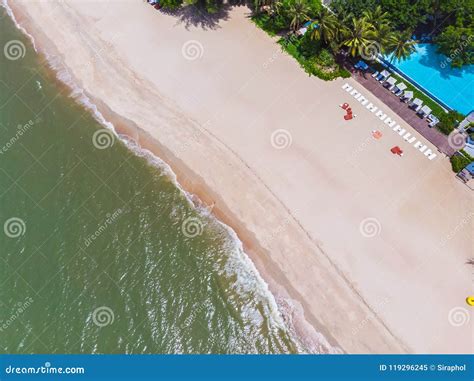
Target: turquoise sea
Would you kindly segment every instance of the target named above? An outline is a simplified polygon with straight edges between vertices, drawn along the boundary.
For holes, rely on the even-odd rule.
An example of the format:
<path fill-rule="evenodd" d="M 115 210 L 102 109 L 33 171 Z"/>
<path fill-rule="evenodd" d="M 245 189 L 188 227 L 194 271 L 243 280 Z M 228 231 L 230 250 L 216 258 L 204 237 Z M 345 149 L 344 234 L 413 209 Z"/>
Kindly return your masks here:
<path fill-rule="evenodd" d="M 300 351 L 278 312 L 275 301 L 231 231 L 203 210 L 194 206 L 176 184 L 163 163 L 121 139 L 99 122 L 96 116 L 71 96 L 71 90 L 59 83 L 44 57 L 36 53 L 30 40 L 18 30 L 4 9 L 0 7 L 0 345 L 1 353 L 284 353 Z"/>

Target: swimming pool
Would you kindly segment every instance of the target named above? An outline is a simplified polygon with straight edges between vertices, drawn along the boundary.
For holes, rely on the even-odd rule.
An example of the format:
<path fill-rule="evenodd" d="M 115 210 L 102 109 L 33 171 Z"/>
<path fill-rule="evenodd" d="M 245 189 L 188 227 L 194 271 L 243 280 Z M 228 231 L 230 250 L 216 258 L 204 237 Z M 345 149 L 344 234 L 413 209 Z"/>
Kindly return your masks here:
<path fill-rule="evenodd" d="M 461 69 L 452 69 L 446 56 L 437 53 L 435 44 L 418 44 L 414 53 L 406 61 L 399 61 L 395 60 L 391 63 L 400 71 L 410 78 L 429 93 L 451 108 L 455 109 L 466 115 L 474 109 L 474 65 L 463 66 Z"/>

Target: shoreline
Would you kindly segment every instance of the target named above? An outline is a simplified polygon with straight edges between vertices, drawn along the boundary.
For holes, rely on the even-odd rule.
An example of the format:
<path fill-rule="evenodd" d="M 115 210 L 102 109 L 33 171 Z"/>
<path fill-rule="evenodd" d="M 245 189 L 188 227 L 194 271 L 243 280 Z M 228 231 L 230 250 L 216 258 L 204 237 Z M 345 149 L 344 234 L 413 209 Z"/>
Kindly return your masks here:
<path fill-rule="evenodd" d="M 277 306 L 280 317 L 284 320 L 285 328 L 291 336 L 291 330 L 296 329 L 296 337 L 291 338 L 296 341 L 298 346 L 302 345 L 306 348 L 310 347 L 310 353 L 340 353 L 341 350 L 329 332 L 324 332 L 324 326 L 318 327 L 321 331 L 310 331 L 316 329 L 300 315 L 296 317 L 299 321 L 295 327 L 287 324 L 290 317 L 280 310 L 286 304 L 289 313 L 294 318 L 294 313 L 302 307 L 294 305 L 295 301 L 287 294 L 287 287 L 291 288 L 291 284 L 285 284 L 284 279 L 279 278 L 277 283 L 274 278 L 277 272 L 273 272 L 266 269 L 275 267 L 270 263 L 260 260 L 258 254 L 265 251 L 260 245 L 257 239 L 232 213 L 213 190 L 205 186 L 205 182 L 201 179 L 174 156 L 163 146 L 157 141 L 130 121 L 126 121 L 109 110 L 104 112 L 108 108 L 102 101 L 87 95 L 94 105 L 100 105 L 98 109 L 107 121 L 113 125 L 116 133 L 125 137 L 132 140 L 144 155 L 152 155 L 166 166 L 165 170 L 170 179 L 186 196 L 189 202 L 193 204 L 195 208 L 203 208 L 209 211 L 216 221 L 230 231 L 230 236 L 235 235 L 234 245 L 242 245 L 244 255 L 246 255 L 253 265 L 258 277 L 264 282 Z M 302 331 L 309 335 L 315 335 L 317 338 L 304 343 Z M 328 337 L 333 340 L 333 345 L 326 341 Z M 173 168 L 168 164 L 174 162 Z M 129 148 L 136 154 L 135 149 Z M 159 170 L 164 170 L 160 165 Z"/>
<path fill-rule="evenodd" d="M 82 107 L 104 127 L 113 130 L 119 140 L 128 146 L 130 141 L 137 145 L 139 153 L 133 148 L 127 147 L 135 154 L 144 156 L 151 155 L 167 167 L 160 166 L 157 170 L 164 170 L 176 187 L 185 194 L 189 202 L 193 204 L 195 208 L 204 208 L 208 209 L 217 222 L 229 230 L 231 235 L 235 235 L 235 245 L 242 244 L 243 252 L 251 262 L 258 278 L 262 280 L 276 305 L 279 313 L 285 324 L 284 328 L 296 343 L 298 347 L 302 346 L 311 353 L 321 354 L 326 353 L 343 353 L 329 332 L 321 333 L 325 331 L 323 326 L 318 327 L 318 332 L 302 315 L 304 314 L 302 306 L 294 304 L 294 300 L 287 294 L 286 287 L 291 288 L 290 283 L 282 287 L 283 279 L 276 281 L 265 268 L 274 266 L 258 259 L 258 253 L 264 251 L 258 241 L 232 213 L 224 203 L 220 202 L 215 206 L 220 196 L 210 188 L 205 186 L 205 181 L 192 171 L 181 161 L 155 139 L 133 122 L 114 112 L 101 100 L 88 93 L 79 85 L 77 79 L 71 75 L 70 70 L 60 58 L 60 53 L 53 48 L 50 41 L 38 41 L 20 24 L 14 19 L 17 28 L 30 39 L 37 54 L 42 55 L 48 64 L 45 69 L 51 74 L 51 78 L 58 87 L 65 87 L 69 92 L 66 96 L 71 98 Z M 60 59 L 60 67 L 54 67 L 52 62 L 48 56 Z M 61 78 L 65 71 L 68 75 L 69 79 Z M 7 4 L 8 8 L 14 17 L 13 9 Z M 332 339 L 332 345 L 327 341 L 327 337 Z M 283 306 L 287 313 L 281 311 Z M 304 336 L 311 336 L 307 340 Z M 153 162 L 149 165 L 156 166 Z M 172 161 L 173 167 L 169 166 Z M 273 292 L 279 290 L 277 294 Z"/>
<path fill-rule="evenodd" d="M 331 346 L 343 348 L 344 351 L 364 351 L 362 350 L 383 351 L 387 350 L 405 352 L 410 352 L 409 346 L 405 344 L 394 335 L 381 319 L 379 320 L 377 311 L 367 303 L 357 290 L 350 287 L 350 282 L 345 275 L 317 243 L 311 250 L 320 250 L 320 263 L 328 278 L 334 278 L 332 287 L 343 295 L 351 293 L 357 298 L 349 309 L 359 317 L 358 321 L 366 322 L 364 328 L 379 338 L 373 338 L 360 346 L 355 343 L 350 344 L 351 340 L 342 345 L 327 326 L 312 312 L 309 300 L 293 287 L 292 281 L 284 274 L 288 269 L 282 270 L 282 258 L 274 259 L 268 247 L 272 245 L 266 241 L 266 249 L 260 243 L 268 240 L 264 237 L 257 237 L 255 230 L 249 229 L 239 216 L 233 212 L 221 195 L 199 175 L 185 164 L 183 159 L 174 154 L 172 150 L 160 142 L 149 132 L 142 129 L 136 122 L 116 113 L 98 97 L 91 96 L 88 91 L 84 90 L 86 94 L 98 108 L 105 118 L 115 126 L 118 132 L 132 137 L 141 147 L 150 151 L 170 166 L 177 178 L 179 185 L 189 193 L 198 197 L 204 205 L 215 205 L 211 213 L 220 221 L 234 230 L 241 241 L 245 250 L 278 301 L 280 294 L 289 299 L 294 299 L 302 305 L 306 320 L 327 338 Z M 256 181 L 260 181 L 264 187 L 258 191 L 268 189 L 267 197 L 274 197 L 271 201 L 272 205 L 276 203 L 279 209 L 285 209 L 286 215 L 291 221 L 283 224 L 279 222 L 276 230 L 268 229 L 271 233 L 269 239 L 278 240 L 271 234 L 278 234 L 278 229 L 292 230 L 292 239 L 314 241 L 310 233 L 304 229 L 304 225 L 278 197 L 271 191 L 260 177 L 252 171 L 245 171 L 246 175 L 254 176 Z M 39 34 L 32 25 L 29 25 L 30 30 L 37 40 Z M 245 160 L 240 163 L 231 161 L 231 166 L 246 166 Z M 202 134 L 207 134 L 200 129 L 197 133 L 196 139 L 203 139 Z M 39 46 L 48 46 L 47 38 L 44 42 L 39 37 Z M 200 123 L 186 117 L 186 123 Z M 338 332 L 338 336 L 347 338 L 347 333 Z M 223 152 L 227 146 L 221 142 L 225 146 L 217 148 Z M 64 62 L 63 57 L 57 52 L 66 67 L 73 73 Z M 304 258 L 303 251 L 295 258 Z M 179 146 L 173 148 L 175 152 L 179 152 Z M 341 311 L 341 304 L 334 309 Z M 79 87 L 83 88 L 82 83 L 78 80 Z M 23 25 L 29 23 L 23 20 Z M 183 151 L 188 147 L 181 147 Z M 190 145 L 195 145 L 192 140 Z M 210 139 L 209 135 L 204 138 Z M 345 301 L 342 305 L 349 303 Z"/>
<path fill-rule="evenodd" d="M 325 330 L 323 326 L 316 325 L 317 321 L 307 322 L 302 315 L 302 306 L 297 306 L 287 291 L 291 286 L 284 278 L 278 275 L 278 271 L 272 263 L 259 259 L 259 253 L 266 252 L 255 237 L 232 213 L 228 206 L 223 202 L 215 191 L 205 185 L 205 181 L 187 167 L 185 163 L 181 161 L 149 134 L 130 121 L 111 111 L 103 101 L 87 94 L 86 95 L 98 109 L 106 121 L 112 125 L 119 139 L 123 140 L 123 136 L 133 141 L 142 153 L 152 155 L 166 166 L 165 170 L 170 179 L 186 196 L 195 208 L 204 208 L 208 210 L 219 224 L 230 230 L 231 235 L 235 235 L 235 245 L 242 244 L 244 253 L 252 263 L 259 278 L 268 286 L 268 290 L 277 305 L 278 311 L 285 323 L 285 327 L 290 335 L 293 329 L 297 332 L 294 338 L 298 345 L 304 344 L 305 348 L 310 348 L 310 353 L 340 353 L 341 351 L 331 334 Z M 286 324 L 290 320 L 297 319 L 296 327 Z M 304 343 L 305 335 L 316 336 Z M 286 305 L 286 314 L 280 310 Z M 329 337 L 333 343 L 326 342 Z M 136 154 L 135 149 L 129 148 Z M 158 170 L 163 170 L 162 165 Z M 316 328 L 310 324 L 315 324 Z"/>

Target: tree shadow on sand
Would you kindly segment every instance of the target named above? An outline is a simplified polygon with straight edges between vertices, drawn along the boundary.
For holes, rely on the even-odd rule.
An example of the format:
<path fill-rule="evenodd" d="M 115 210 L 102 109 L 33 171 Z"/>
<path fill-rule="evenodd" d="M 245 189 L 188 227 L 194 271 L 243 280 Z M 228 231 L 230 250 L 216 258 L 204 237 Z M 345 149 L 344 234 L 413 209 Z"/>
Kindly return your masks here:
<path fill-rule="evenodd" d="M 229 11 L 235 6 L 244 5 L 247 3 L 243 1 L 232 1 L 219 7 L 219 10 L 215 13 L 211 14 L 201 7 L 196 5 L 191 5 L 185 6 L 176 10 L 166 10 L 162 9 L 161 12 L 177 18 L 177 24 L 184 24 L 185 28 L 188 29 L 192 27 L 200 28 L 204 30 L 215 30 L 221 27 L 219 25 L 220 21 L 225 21 L 229 19 Z"/>

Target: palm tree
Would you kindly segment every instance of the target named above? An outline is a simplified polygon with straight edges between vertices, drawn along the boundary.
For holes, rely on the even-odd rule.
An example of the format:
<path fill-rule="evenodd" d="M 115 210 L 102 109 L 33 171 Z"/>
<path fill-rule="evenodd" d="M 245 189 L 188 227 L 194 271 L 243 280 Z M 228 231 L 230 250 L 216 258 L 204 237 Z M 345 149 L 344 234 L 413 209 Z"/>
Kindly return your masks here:
<path fill-rule="evenodd" d="M 396 38 L 393 30 L 389 24 L 385 24 L 381 23 L 374 27 L 369 36 L 373 40 L 377 43 L 380 48 L 380 53 L 387 53 L 387 46 L 391 44 L 392 41 Z"/>
<path fill-rule="evenodd" d="M 294 31 L 298 30 L 300 26 L 303 22 L 308 20 L 309 18 L 308 14 L 310 11 L 309 5 L 303 0 L 295 0 L 289 7 L 287 11 L 288 16 L 291 18 L 290 26 Z"/>
<path fill-rule="evenodd" d="M 374 32 L 374 28 L 372 24 L 368 23 L 364 18 L 358 19 L 353 17 L 349 26 L 345 26 L 343 33 L 342 45 L 347 46 L 351 55 L 355 56 L 362 53 L 365 48 L 373 43 L 372 37 Z"/>
<path fill-rule="evenodd" d="M 373 25 L 376 29 L 377 28 L 381 25 L 388 25 L 390 24 L 389 15 L 387 12 L 382 11 L 382 9 L 380 5 L 378 5 L 373 11 L 369 10 L 365 10 L 363 13 L 363 17 L 364 17 L 366 21 Z"/>
<path fill-rule="evenodd" d="M 404 60 L 408 58 L 416 49 L 416 42 L 410 38 L 411 34 L 410 30 L 402 33 L 396 33 L 388 42 L 386 48 L 387 53 L 392 54 L 391 60 L 392 62 L 395 58 L 398 60 Z"/>
<path fill-rule="evenodd" d="M 311 25 L 311 38 L 314 40 L 322 40 L 325 44 L 329 44 L 330 41 L 336 38 L 339 33 L 340 26 L 338 25 L 338 21 L 335 15 L 329 11 L 328 11 L 326 7 L 322 7 L 321 11 L 319 13 L 316 17 L 316 22 Z"/>

